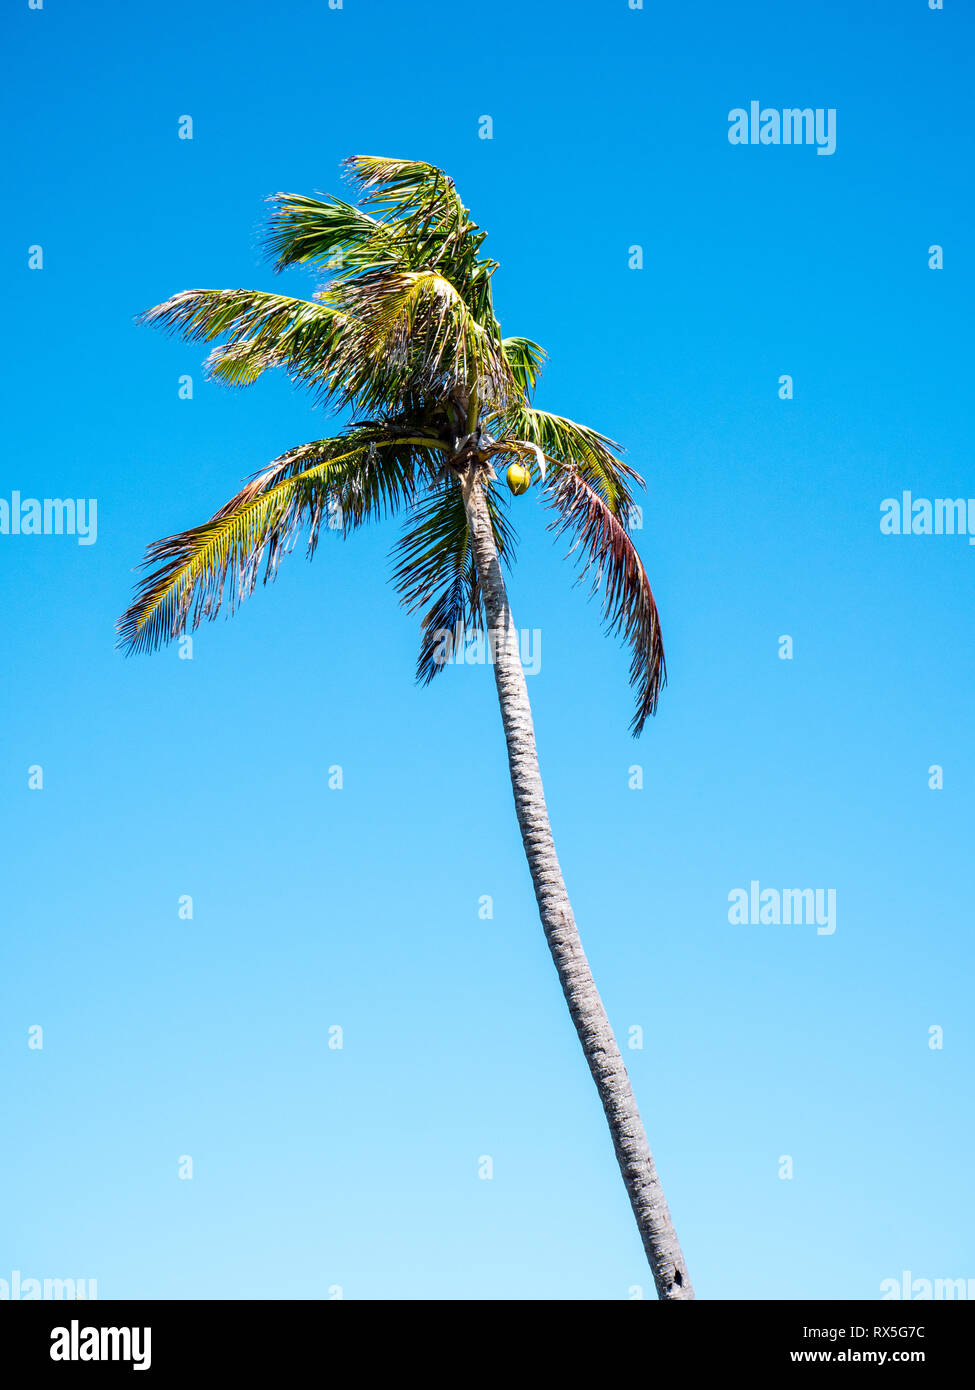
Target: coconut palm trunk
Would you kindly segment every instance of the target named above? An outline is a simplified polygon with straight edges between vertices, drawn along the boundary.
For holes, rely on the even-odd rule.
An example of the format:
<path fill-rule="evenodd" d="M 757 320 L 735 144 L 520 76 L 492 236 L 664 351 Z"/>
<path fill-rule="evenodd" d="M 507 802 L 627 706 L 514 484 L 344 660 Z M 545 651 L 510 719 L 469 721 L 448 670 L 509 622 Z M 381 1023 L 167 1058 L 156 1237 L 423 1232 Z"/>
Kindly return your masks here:
<path fill-rule="evenodd" d="M 516 811 L 542 924 L 570 1013 L 603 1106 L 618 1161 L 660 1300 L 693 1300 L 694 1292 L 619 1047 L 594 981 L 575 920 L 557 856 L 544 795 L 527 686 L 521 662 L 517 631 L 512 616 L 479 471 L 471 466 L 462 485 L 474 556 L 482 593 Z"/>

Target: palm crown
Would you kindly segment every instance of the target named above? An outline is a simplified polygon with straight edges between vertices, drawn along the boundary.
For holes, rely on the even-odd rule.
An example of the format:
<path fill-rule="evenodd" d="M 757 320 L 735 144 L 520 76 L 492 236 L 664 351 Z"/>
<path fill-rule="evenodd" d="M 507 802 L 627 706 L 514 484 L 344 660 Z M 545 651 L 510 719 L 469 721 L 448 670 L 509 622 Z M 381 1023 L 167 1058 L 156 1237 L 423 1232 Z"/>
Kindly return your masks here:
<path fill-rule="evenodd" d="M 601 590 L 608 629 L 626 639 L 632 650 L 630 677 L 637 694 L 634 734 L 654 711 L 666 670 L 658 616 L 650 585 L 627 528 L 639 475 L 619 458 L 620 447 L 598 431 L 536 408 L 531 402 L 545 353 L 526 337 L 504 337 L 493 309 L 492 278 L 498 264 L 480 254 L 484 238 L 445 172 L 420 162 L 361 156 L 345 161 L 360 202 L 276 194 L 264 244 L 277 269 L 308 262 L 328 275 L 323 288 L 309 300 L 244 289 L 184 290 L 141 316 L 195 341 L 221 342 L 207 358 L 208 374 L 230 385 L 249 385 L 270 367 L 282 367 L 321 403 L 348 412 L 349 422 L 338 434 L 289 449 L 255 476 L 205 523 L 150 545 L 135 600 L 119 622 L 120 645 L 130 650 L 151 649 L 218 613 L 226 592 L 232 607 L 270 577 L 303 531 L 312 555 L 324 525 L 349 533 L 368 520 L 404 510 L 407 528 L 395 548 L 395 584 L 406 607 L 423 613 L 417 676 L 427 682 L 442 668 L 441 634 L 480 626 L 482 599 L 461 483 L 474 470 L 482 483 L 498 555 L 510 565 L 515 537 L 494 465 L 515 462 L 527 469 L 553 513 L 552 528 L 569 536 L 594 593 Z"/>

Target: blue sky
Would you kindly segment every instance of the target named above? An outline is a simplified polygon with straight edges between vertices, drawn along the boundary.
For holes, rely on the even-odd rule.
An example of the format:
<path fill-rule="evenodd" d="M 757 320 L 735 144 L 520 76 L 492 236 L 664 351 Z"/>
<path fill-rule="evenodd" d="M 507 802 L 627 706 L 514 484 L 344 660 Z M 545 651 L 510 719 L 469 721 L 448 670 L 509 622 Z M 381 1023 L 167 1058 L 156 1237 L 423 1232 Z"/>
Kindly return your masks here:
<path fill-rule="evenodd" d="M 282 378 L 237 393 L 203 382 L 201 349 L 134 326 L 134 314 L 184 287 L 245 285 L 310 294 L 310 275 L 271 276 L 257 244 L 267 194 L 342 190 L 338 161 L 352 152 L 418 157 L 449 169 L 500 262 L 494 298 L 505 331 L 539 339 L 551 357 L 537 401 L 618 437 L 647 481 L 640 546 L 660 606 L 670 677 L 656 720 L 632 742 L 626 654 L 605 637 L 531 492 L 511 506 L 521 543 L 510 596 L 518 625 L 541 631 L 542 669 L 529 682 L 550 811 L 567 882 L 596 978 L 622 1043 L 639 1024 L 646 1042 L 625 1057 L 699 1297 L 879 1297 L 882 1279 L 975 1277 L 971 1199 L 972 724 L 974 551 L 963 537 L 881 535 L 883 498 L 972 496 L 970 121 L 972 18 L 953 0 L 883 6 L 516 4 L 288 3 L 74 9 L 51 2 L 4 15 L 14 66 L 3 96 L 15 209 L 0 228 L 8 313 L 6 447 L 0 496 L 98 498 L 98 540 L 0 534 L 3 615 L 2 836 L 6 850 L 0 1003 L 2 1070 L 0 1276 L 96 1278 L 103 1297 L 418 1298 L 624 1298 L 652 1286 L 596 1098 L 543 940 L 514 817 L 492 677 L 483 665 L 450 669 L 427 691 L 413 685 L 417 632 L 387 584 L 396 525 L 322 543 L 312 566 L 298 554 L 234 616 L 197 632 L 192 659 L 118 656 L 112 632 L 147 541 L 203 520 L 264 462 L 330 424 Z M 729 145 L 728 112 L 755 99 L 765 107 L 835 108 L 837 148 Z M 836 930 L 728 923 L 728 893 L 750 884 L 836 890 Z"/>

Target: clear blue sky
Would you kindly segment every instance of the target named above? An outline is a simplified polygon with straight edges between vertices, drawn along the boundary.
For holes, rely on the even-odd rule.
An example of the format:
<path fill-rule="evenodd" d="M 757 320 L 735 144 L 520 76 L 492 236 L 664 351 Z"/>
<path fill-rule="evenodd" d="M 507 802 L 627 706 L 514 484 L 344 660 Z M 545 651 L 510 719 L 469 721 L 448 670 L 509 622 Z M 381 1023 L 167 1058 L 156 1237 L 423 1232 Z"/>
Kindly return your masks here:
<path fill-rule="evenodd" d="M 537 401 L 619 437 L 648 482 L 640 545 L 661 610 L 670 676 L 657 719 L 632 742 L 626 654 L 606 638 L 530 493 L 512 505 L 522 544 L 510 592 L 518 625 L 542 631 L 542 671 L 529 679 L 549 804 L 568 886 L 599 986 L 622 1042 L 640 1024 L 646 1046 L 625 1056 L 699 1296 L 713 1298 L 878 1297 L 885 1277 L 975 1277 L 971 1184 L 973 727 L 975 550 L 959 537 L 880 535 L 883 498 L 972 496 L 972 17 L 957 0 L 865 6 L 551 4 L 257 3 L 72 7 L 6 11 L 12 72 L 2 97 L 13 208 L 0 229 L 7 304 L 4 496 L 98 498 L 98 539 L 0 535 L 3 628 L 0 1275 L 97 1277 L 101 1297 L 407 1297 L 621 1298 L 650 1280 L 598 1105 L 542 935 L 515 822 L 493 682 L 486 666 L 451 669 L 427 691 L 413 686 L 417 632 L 387 583 L 395 527 L 324 542 L 310 567 L 298 553 L 236 616 L 198 631 L 193 658 L 118 656 L 112 632 L 147 541 L 207 518 L 263 462 L 330 426 L 283 378 L 237 393 L 202 381 L 202 350 L 133 325 L 135 313 L 187 286 L 315 287 L 298 271 L 275 280 L 258 253 L 264 197 L 276 191 L 343 191 L 337 162 L 352 152 L 418 157 L 449 169 L 502 266 L 494 287 L 504 331 L 538 338 L 551 358 Z M 756 99 L 766 107 L 836 108 L 837 151 L 728 144 L 728 111 Z M 749 884 L 835 888 L 837 931 L 728 923 L 728 893 Z"/>

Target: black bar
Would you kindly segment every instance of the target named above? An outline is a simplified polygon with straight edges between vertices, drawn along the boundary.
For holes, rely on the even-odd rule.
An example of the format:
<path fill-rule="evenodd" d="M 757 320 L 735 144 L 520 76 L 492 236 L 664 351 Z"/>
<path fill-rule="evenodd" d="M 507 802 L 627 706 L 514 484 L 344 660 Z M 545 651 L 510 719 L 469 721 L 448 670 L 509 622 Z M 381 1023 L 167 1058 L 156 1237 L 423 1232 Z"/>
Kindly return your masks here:
<path fill-rule="evenodd" d="M 709 1373 L 743 1374 L 757 1368 L 788 1377 L 799 1366 L 830 1376 L 834 1368 L 870 1367 L 874 1374 L 929 1371 L 971 1376 L 972 1305 L 964 1301 L 920 1302 L 852 1301 L 712 1302 L 702 1299 L 692 1303 L 620 1302 L 248 1301 L 64 1301 L 0 1303 L 0 1354 L 9 1384 L 12 1365 L 23 1384 L 25 1375 L 68 1384 L 78 1375 L 135 1374 L 175 1385 L 192 1373 L 259 1375 L 284 1371 L 326 1378 L 336 1373 L 353 1386 L 388 1373 L 398 1381 L 429 1375 L 460 1385 L 495 1368 L 502 1385 L 536 1365 L 550 1378 L 554 1372 L 583 1375 L 581 1356 L 612 1380 L 623 1363 L 641 1368 L 645 1385 L 667 1372 L 666 1390 Z M 113 1350 L 130 1359 L 80 1359 L 84 1350 L 111 1357 Z"/>

